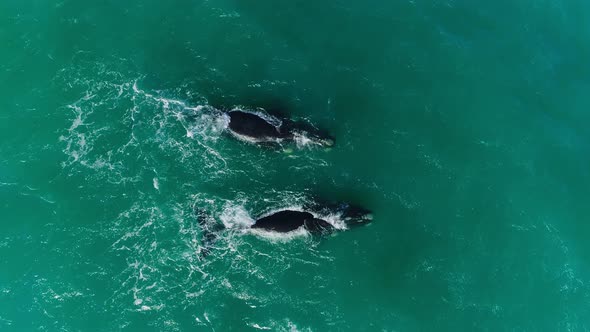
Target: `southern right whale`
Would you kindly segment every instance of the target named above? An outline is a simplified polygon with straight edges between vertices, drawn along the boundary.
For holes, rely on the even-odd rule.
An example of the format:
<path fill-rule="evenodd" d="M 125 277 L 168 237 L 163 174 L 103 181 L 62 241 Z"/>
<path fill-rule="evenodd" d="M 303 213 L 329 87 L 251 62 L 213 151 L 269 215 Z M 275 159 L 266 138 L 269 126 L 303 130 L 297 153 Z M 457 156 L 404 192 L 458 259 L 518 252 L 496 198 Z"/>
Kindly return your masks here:
<path fill-rule="evenodd" d="M 248 228 L 261 231 L 279 233 L 287 233 L 296 231 L 302 229 L 313 235 L 326 235 L 336 231 L 350 228 L 370 223 L 373 218 L 372 213 L 368 210 L 361 207 L 345 203 L 321 203 L 315 202 L 306 206 L 301 210 L 288 209 L 276 210 L 268 214 L 257 217 L 254 223 Z M 195 207 L 195 213 L 202 232 L 202 244 L 203 248 L 202 253 L 205 257 L 210 252 L 210 248 L 216 241 L 219 233 L 224 229 L 223 225 L 217 222 L 208 213 L 201 209 Z M 335 216 L 346 226 L 337 228 L 333 224 L 326 220 L 326 216 Z"/>
<path fill-rule="evenodd" d="M 253 229 L 259 229 L 283 233 L 294 231 L 302 227 L 310 233 L 327 233 L 333 231 L 334 227 L 328 222 L 322 219 L 316 218 L 310 213 L 305 211 L 283 210 L 261 218 L 257 219 L 255 223 L 250 227 Z"/>
<path fill-rule="evenodd" d="M 229 119 L 228 129 L 236 136 L 257 143 L 265 143 L 296 142 L 304 144 L 313 144 L 324 147 L 330 147 L 334 145 L 334 138 L 324 131 L 321 130 L 308 123 L 301 121 L 295 121 L 285 117 L 279 117 L 264 113 L 253 112 L 240 109 L 234 109 L 225 113 Z"/>
<path fill-rule="evenodd" d="M 372 214 L 369 210 L 359 207 L 344 203 L 324 206 L 316 203 L 315 207 L 307 207 L 304 211 L 290 210 L 289 209 L 276 211 L 270 214 L 258 218 L 250 228 L 281 233 L 287 233 L 302 228 L 312 234 L 325 234 L 337 230 L 336 227 L 324 219 L 326 215 L 338 215 L 339 219 L 345 224 L 347 228 L 366 224 L 372 221 Z"/>

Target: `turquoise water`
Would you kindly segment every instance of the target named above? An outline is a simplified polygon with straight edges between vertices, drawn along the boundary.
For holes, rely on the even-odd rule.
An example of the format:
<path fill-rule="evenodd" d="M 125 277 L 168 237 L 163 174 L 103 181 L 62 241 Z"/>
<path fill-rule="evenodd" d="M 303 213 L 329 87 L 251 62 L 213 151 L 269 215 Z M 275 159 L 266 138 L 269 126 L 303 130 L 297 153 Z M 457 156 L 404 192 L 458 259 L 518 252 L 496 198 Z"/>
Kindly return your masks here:
<path fill-rule="evenodd" d="M 0 9 L 0 331 L 242 331 L 264 329 L 289 331 L 583 331 L 590 329 L 590 202 L 590 2 L 578 0 L 456 1 L 236 1 L 31 1 L 3 0 Z M 252 217 L 276 207 L 294 205 L 312 195 L 355 202 L 375 211 L 373 224 L 321 240 L 305 237 L 267 239 L 238 231 Z M 259 148 L 229 138 L 210 110 L 237 106 L 276 108 L 329 129 L 338 143 L 332 150 L 297 148 L 292 153 Z M 229 227 L 205 260 L 198 255 L 200 234 L 191 206 L 205 206 Z"/>

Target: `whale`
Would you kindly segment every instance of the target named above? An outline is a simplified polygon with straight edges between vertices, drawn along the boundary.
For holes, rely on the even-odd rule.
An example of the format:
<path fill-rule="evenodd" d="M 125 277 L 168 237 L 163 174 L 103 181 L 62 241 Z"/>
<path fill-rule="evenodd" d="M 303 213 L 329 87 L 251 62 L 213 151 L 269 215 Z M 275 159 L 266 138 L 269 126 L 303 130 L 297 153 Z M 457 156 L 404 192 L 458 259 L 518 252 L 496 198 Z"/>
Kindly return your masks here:
<path fill-rule="evenodd" d="M 302 210 L 288 209 L 283 209 L 275 210 L 270 213 L 255 218 L 254 223 L 247 228 L 264 232 L 284 234 L 303 230 L 310 234 L 315 236 L 328 235 L 334 232 L 349 229 L 370 223 L 373 219 L 373 215 L 370 210 L 354 205 L 346 203 L 319 203 L 315 202 L 304 206 Z M 201 253 L 203 257 L 210 253 L 210 249 L 217 239 L 219 233 L 225 229 L 223 225 L 216 222 L 212 216 L 204 210 L 199 208 L 195 208 L 195 213 L 202 233 L 201 242 L 202 248 Z M 326 220 L 326 216 L 336 216 L 345 225 L 338 227 Z"/>
<path fill-rule="evenodd" d="M 233 109 L 225 113 L 229 121 L 228 126 L 229 131 L 237 138 L 254 143 L 273 143 L 294 142 L 300 145 L 314 145 L 322 147 L 332 147 L 335 143 L 335 139 L 325 131 L 321 130 L 306 122 L 293 120 L 285 117 L 281 117 L 261 112 L 255 112 L 239 109 Z"/>
<path fill-rule="evenodd" d="M 314 217 L 314 215 L 309 212 L 304 211 L 282 210 L 261 218 L 257 219 L 251 227 L 253 229 L 260 229 L 268 231 L 272 231 L 282 233 L 286 233 L 297 230 L 302 227 L 311 233 L 327 232 L 331 232 L 334 228 L 331 224 L 324 220 Z"/>
<path fill-rule="evenodd" d="M 337 230 L 331 223 L 319 217 L 308 211 L 287 210 L 276 211 L 268 215 L 258 218 L 250 228 L 280 233 L 288 233 L 302 228 L 312 234 L 328 234 Z M 331 214 L 340 214 L 339 218 L 344 222 L 347 228 L 366 224 L 372 221 L 372 214 L 369 210 L 345 204 L 338 206 L 338 210 L 328 207 L 321 207 Z"/>

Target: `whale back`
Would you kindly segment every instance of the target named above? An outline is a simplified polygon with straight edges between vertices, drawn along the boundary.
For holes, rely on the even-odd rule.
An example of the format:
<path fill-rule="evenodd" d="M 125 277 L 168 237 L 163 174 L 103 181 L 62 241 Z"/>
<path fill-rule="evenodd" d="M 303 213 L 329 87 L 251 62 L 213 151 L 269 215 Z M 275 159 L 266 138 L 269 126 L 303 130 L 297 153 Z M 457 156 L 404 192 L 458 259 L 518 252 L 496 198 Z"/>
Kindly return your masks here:
<path fill-rule="evenodd" d="M 257 220 L 256 221 L 252 228 L 284 233 L 293 231 L 304 225 L 305 221 L 308 220 L 314 219 L 313 215 L 308 212 L 285 210 L 264 217 Z"/>
<path fill-rule="evenodd" d="M 229 128 L 237 134 L 254 138 L 280 138 L 281 134 L 275 126 L 256 114 L 242 111 L 232 111 L 228 112 L 229 118 L 230 116 Z"/>
<path fill-rule="evenodd" d="M 312 219 L 305 220 L 304 225 L 307 230 L 311 233 L 318 234 L 327 234 L 333 231 L 335 229 L 334 228 L 331 224 L 326 221 L 321 219 L 314 218 Z"/>

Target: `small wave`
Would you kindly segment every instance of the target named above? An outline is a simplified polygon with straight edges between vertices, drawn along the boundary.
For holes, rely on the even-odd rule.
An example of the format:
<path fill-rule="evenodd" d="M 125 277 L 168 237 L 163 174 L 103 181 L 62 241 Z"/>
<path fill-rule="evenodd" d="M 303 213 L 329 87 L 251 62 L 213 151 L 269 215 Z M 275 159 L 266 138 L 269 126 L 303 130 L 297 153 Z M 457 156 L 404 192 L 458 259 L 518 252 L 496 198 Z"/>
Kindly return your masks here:
<path fill-rule="evenodd" d="M 255 323 L 251 323 L 253 324 L 248 325 L 256 329 L 261 330 L 269 330 L 273 329 L 271 327 L 263 326 L 260 325 Z"/>
<path fill-rule="evenodd" d="M 258 229 L 252 229 L 248 230 L 248 233 L 259 237 L 267 240 L 273 243 L 285 243 L 296 239 L 300 239 L 309 237 L 310 233 L 302 226 L 295 230 L 286 233 L 282 233 L 264 230 Z"/>

